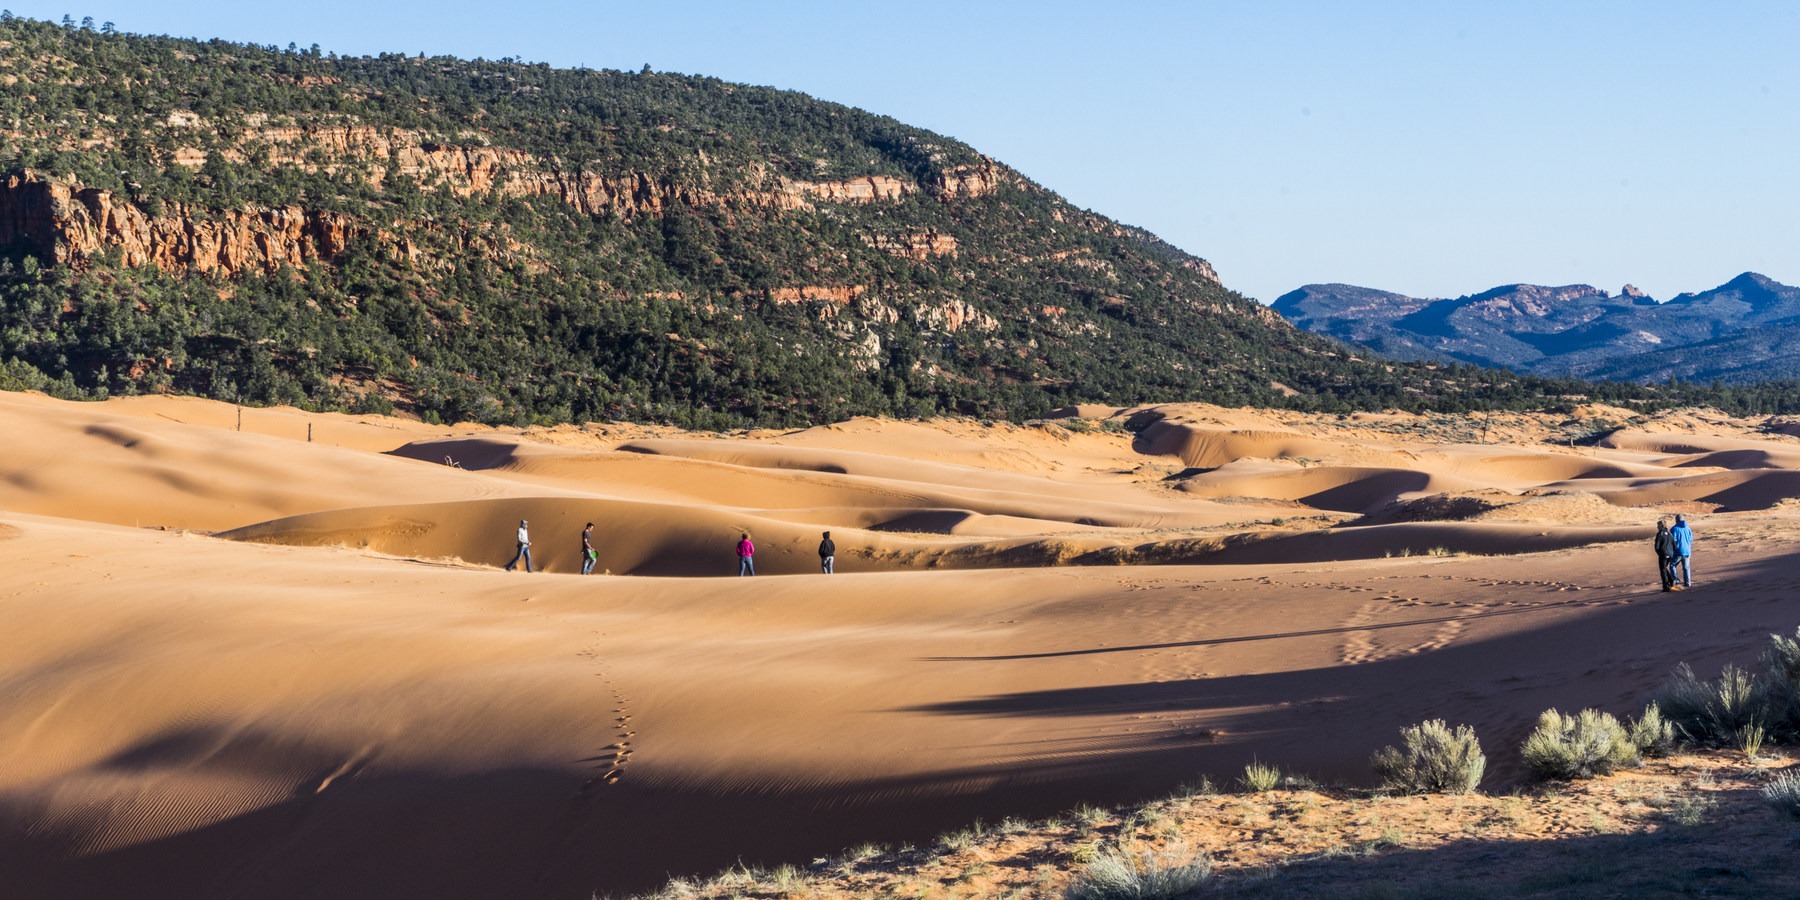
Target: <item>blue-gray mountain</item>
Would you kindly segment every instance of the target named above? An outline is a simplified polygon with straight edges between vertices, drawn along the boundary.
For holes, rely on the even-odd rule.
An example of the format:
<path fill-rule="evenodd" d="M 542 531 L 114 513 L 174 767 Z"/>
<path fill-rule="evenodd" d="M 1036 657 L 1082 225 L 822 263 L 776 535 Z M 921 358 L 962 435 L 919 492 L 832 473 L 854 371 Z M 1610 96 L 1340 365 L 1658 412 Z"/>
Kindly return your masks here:
<path fill-rule="evenodd" d="M 1748 271 L 1718 287 L 1659 303 L 1628 284 L 1617 295 L 1589 285 L 1547 286 L 1515 284 L 1452 299 L 1420 298 L 1345 284 L 1311 284 L 1279 297 L 1272 308 L 1303 329 L 1359 344 L 1400 359 L 1497 366 L 1528 374 L 1648 382 L 1679 380 L 1744 384 L 1800 376 L 1800 289 Z"/>

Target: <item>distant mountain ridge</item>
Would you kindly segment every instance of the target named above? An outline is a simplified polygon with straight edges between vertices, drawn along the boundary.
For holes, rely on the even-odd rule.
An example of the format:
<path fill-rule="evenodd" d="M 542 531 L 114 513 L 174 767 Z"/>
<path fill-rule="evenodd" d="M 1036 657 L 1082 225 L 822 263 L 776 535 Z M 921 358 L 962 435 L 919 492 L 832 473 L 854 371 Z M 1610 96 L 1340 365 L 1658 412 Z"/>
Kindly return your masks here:
<path fill-rule="evenodd" d="M 1279 297 L 1271 307 L 1300 328 L 1366 346 L 1397 359 L 1492 366 L 1540 376 L 1654 382 L 1677 380 L 1742 384 L 1800 377 L 1800 360 L 1791 350 L 1800 344 L 1800 289 L 1750 271 L 1716 287 L 1659 303 L 1629 284 L 1616 295 L 1587 284 L 1556 286 L 1513 284 L 1455 298 L 1421 298 L 1345 284 L 1310 284 Z"/>

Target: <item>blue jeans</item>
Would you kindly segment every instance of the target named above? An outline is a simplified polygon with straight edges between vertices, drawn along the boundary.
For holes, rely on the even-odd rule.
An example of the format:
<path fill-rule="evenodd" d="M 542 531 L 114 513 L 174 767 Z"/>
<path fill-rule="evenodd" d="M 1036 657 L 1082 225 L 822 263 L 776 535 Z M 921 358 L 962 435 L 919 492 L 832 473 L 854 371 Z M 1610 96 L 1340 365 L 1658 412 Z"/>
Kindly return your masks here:
<path fill-rule="evenodd" d="M 831 575 L 834 571 L 834 556 L 826 556 L 821 558 L 821 565 L 822 573 Z"/>
<path fill-rule="evenodd" d="M 739 575 L 740 577 L 748 575 L 753 576 L 756 574 L 754 568 L 753 557 L 746 556 L 740 558 L 740 568 Z"/>
<path fill-rule="evenodd" d="M 1681 575 L 1681 582 L 1684 587 L 1691 587 L 1691 556 L 1687 555 L 1676 556 L 1670 566 L 1671 578 L 1678 568 Z"/>
<path fill-rule="evenodd" d="M 521 543 L 514 558 L 504 567 L 506 571 L 512 571 L 520 560 L 522 558 L 525 564 L 525 570 L 529 573 L 533 571 L 529 545 Z"/>
<path fill-rule="evenodd" d="M 581 570 L 581 575 L 587 575 L 591 573 L 597 562 L 597 554 L 590 554 L 584 553 L 584 557 Z"/>

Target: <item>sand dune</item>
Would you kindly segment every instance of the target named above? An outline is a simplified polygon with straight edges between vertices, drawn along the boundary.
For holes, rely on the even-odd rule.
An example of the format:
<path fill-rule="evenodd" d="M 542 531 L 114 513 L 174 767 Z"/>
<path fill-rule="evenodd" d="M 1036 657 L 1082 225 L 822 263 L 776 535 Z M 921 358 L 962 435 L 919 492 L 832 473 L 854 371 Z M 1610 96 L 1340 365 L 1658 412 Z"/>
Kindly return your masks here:
<path fill-rule="evenodd" d="M 1480 484 L 1418 470 L 1355 466 L 1323 466 L 1294 469 L 1291 465 L 1258 464 L 1240 460 L 1227 464 L 1208 473 L 1183 481 L 1179 489 L 1202 497 L 1247 496 L 1289 499 L 1313 508 L 1349 512 L 1371 512 L 1398 501 L 1436 494 L 1480 489 Z"/>
<path fill-rule="evenodd" d="M 1322 778 L 1367 781 L 1367 757 L 1406 724 L 1436 716 L 1478 727 L 1500 785 L 1519 771 L 1509 751 L 1544 707 L 1632 709 L 1677 661 L 1713 668 L 1800 620 L 1793 440 L 1744 423 L 1684 414 L 1602 447 L 1552 447 L 1556 421 L 1496 417 L 1481 444 L 1459 423 L 1396 414 L 1342 418 L 1184 406 L 1119 411 L 1108 428 L 857 421 L 800 431 L 705 437 L 621 425 L 508 431 L 250 409 L 241 433 L 231 406 L 155 398 L 94 405 L 0 394 L 0 420 L 12 438 L 0 461 L 0 885 L 25 897 L 184 896 L 590 897 L 736 863 L 803 861 L 864 841 L 919 842 L 965 823 L 1152 796 L 1203 773 L 1225 782 L 1253 756 Z M 1647 537 L 1657 517 L 1678 510 L 1696 518 L 1700 586 L 1686 594 L 1655 591 Z M 530 519 L 543 574 L 503 573 L 517 519 Z M 574 576 L 582 522 L 594 521 L 605 577 Z M 757 539 L 760 578 L 736 579 L 732 544 L 743 530 Z M 816 575 L 819 531 L 839 540 L 839 576 Z"/>

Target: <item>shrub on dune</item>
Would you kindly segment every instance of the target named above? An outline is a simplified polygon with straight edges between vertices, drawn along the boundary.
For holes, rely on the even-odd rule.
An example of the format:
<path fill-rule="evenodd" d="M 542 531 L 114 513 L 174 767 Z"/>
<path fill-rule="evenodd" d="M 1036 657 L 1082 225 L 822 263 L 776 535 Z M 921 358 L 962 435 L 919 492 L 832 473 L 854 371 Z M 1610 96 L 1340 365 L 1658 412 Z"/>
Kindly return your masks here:
<path fill-rule="evenodd" d="M 1660 708 L 1654 702 L 1647 704 L 1642 715 L 1628 724 L 1627 731 L 1630 740 L 1640 756 L 1646 758 L 1660 758 L 1669 756 L 1675 749 L 1676 741 L 1674 724 L 1662 716 Z"/>
<path fill-rule="evenodd" d="M 1791 818 L 1800 819 L 1800 773 L 1789 772 L 1775 778 L 1763 790 L 1763 796 L 1766 802 L 1778 811 Z"/>
<path fill-rule="evenodd" d="M 1686 738 L 1697 742 L 1717 744 L 1731 744 L 1743 728 L 1762 718 L 1765 696 L 1758 680 L 1747 671 L 1733 664 L 1726 664 L 1716 682 L 1699 679 L 1685 662 L 1678 665 L 1654 701 L 1663 713 Z"/>
<path fill-rule="evenodd" d="M 1677 733 L 1694 742 L 1720 746 L 1741 746 L 1746 730 L 1760 728 L 1773 743 L 1800 740 L 1800 628 L 1792 638 L 1773 633 L 1762 657 L 1762 671 L 1758 673 L 1727 663 L 1716 680 L 1700 680 L 1686 663 L 1680 664 L 1655 698 L 1665 718 L 1673 724 Z"/>
<path fill-rule="evenodd" d="M 1538 778 L 1548 780 L 1574 780 L 1608 774 L 1639 759 L 1638 751 L 1626 729 L 1610 714 L 1591 709 L 1567 716 L 1552 708 L 1540 716 L 1537 729 L 1524 742 L 1522 752 L 1525 765 Z"/>
<path fill-rule="evenodd" d="M 1385 789 L 1404 794 L 1435 793 L 1463 794 L 1475 790 L 1485 773 L 1486 759 L 1473 728 L 1464 724 L 1452 730 L 1444 720 L 1434 719 L 1401 730 L 1404 749 L 1389 746 L 1377 752 L 1372 759 L 1372 764 Z"/>
<path fill-rule="evenodd" d="M 1274 790 L 1281 782 L 1282 776 L 1278 767 L 1263 763 L 1253 758 L 1252 762 L 1246 765 L 1241 781 L 1245 788 L 1252 792 L 1262 793 Z"/>
<path fill-rule="evenodd" d="M 1763 689 L 1765 716 L 1772 738 L 1783 741 L 1800 740 L 1800 628 L 1796 628 L 1795 637 L 1789 638 L 1773 633 L 1763 656 L 1764 672 Z"/>
<path fill-rule="evenodd" d="M 1087 865 L 1082 875 L 1068 889 L 1066 896 L 1070 900 L 1149 900 L 1184 897 L 1199 889 L 1212 877 L 1212 863 L 1208 856 L 1194 852 L 1185 843 L 1177 842 L 1158 849 L 1115 846 L 1101 850 Z"/>

